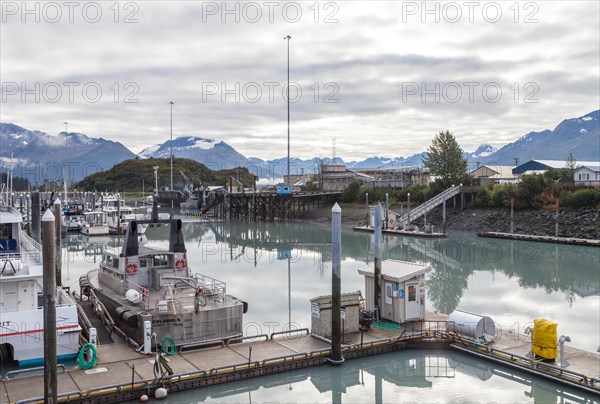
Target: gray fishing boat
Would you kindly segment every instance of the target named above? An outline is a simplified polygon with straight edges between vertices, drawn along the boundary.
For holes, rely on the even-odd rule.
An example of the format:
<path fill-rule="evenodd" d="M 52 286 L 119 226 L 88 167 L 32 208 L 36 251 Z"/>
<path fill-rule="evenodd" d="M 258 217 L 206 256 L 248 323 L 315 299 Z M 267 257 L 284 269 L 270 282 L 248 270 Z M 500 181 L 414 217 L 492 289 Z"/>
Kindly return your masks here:
<path fill-rule="evenodd" d="M 247 310 L 247 303 L 226 293 L 226 283 L 198 273 L 194 274 L 188 264 L 188 256 L 182 232 L 182 222 L 178 219 L 159 219 L 155 205 L 151 219 L 129 222 L 121 252 L 104 252 L 99 268 L 91 271 L 80 279 L 81 293 L 101 302 L 114 321 L 126 336 L 148 351 L 150 343 L 153 349 L 159 343 L 172 349 L 180 349 L 235 339 L 242 336 L 243 315 Z M 165 226 L 169 227 L 169 247 L 164 249 L 140 246 L 138 230 L 141 225 L 147 225 L 148 231 Z"/>

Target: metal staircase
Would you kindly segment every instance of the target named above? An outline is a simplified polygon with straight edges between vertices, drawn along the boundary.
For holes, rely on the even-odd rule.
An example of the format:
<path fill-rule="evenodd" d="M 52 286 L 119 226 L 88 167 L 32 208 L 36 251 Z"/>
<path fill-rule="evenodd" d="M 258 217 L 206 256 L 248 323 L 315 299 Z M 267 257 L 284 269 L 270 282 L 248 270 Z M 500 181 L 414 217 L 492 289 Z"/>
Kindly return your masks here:
<path fill-rule="evenodd" d="M 435 196 L 427 201 L 416 208 L 405 214 L 401 217 L 396 220 L 396 226 L 399 228 L 403 228 L 409 225 L 410 223 L 424 215 L 435 208 L 441 204 L 445 201 L 453 197 L 461 192 L 461 186 L 452 186 L 443 192 Z"/>

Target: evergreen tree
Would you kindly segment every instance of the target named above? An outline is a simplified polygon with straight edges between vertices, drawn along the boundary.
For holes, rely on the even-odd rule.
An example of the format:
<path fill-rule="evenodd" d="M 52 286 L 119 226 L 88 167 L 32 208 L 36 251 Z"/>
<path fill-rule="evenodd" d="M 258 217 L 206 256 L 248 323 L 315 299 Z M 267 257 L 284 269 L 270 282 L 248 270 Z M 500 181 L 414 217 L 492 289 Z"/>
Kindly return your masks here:
<path fill-rule="evenodd" d="M 439 180 L 445 188 L 451 185 L 457 185 L 462 182 L 465 176 L 467 168 L 467 161 L 463 156 L 462 151 L 455 138 L 449 131 L 442 132 L 435 136 L 430 147 L 428 148 L 426 157 L 423 160 L 424 165 L 429 168 L 430 174 L 438 177 L 438 182 Z"/>

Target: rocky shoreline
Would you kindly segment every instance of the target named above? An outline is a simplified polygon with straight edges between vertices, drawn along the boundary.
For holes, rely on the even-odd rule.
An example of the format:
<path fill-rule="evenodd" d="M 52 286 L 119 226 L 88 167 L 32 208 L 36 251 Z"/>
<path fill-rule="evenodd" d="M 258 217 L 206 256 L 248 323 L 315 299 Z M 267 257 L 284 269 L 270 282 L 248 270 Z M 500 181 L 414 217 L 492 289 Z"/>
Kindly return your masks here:
<path fill-rule="evenodd" d="M 493 231 L 500 232 L 510 232 L 510 210 L 503 208 L 465 208 L 464 210 L 448 208 L 446 230 L 459 230 L 479 232 Z M 573 210 L 561 210 L 559 220 L 559 236 L 589 239 L 600 239 L 600 209 L 596 208 Z M 515 211 L 514 228 L 514 233 L 550 236 L 555 236 L 555 212 L 551 210 L 528 210 L 524 211 Z M 343 225 L 350 226 L 363 226 L 366 221 L 366 207 L 355 204 L 341 204 Z M 298 217 L 299 220 L 323 223 L 328 223 L 331 219 L 331 208 L 320 207 L 304 213 Z M 427 215 L 427 223 L 436 226 L 436 230 L 441 230 L 442 222 L 442 213 L 440 207 Z M 424 219 L 422 217 L 413 223 L 420 227 L 424 226 Z"/>

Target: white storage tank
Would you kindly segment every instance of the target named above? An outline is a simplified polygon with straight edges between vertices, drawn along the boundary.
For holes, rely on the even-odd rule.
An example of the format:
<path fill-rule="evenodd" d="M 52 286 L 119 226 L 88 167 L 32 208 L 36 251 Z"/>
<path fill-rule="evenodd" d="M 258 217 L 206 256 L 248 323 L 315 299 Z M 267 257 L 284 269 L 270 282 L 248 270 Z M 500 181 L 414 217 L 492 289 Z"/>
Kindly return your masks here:
<path fill-rule="evenodd" d="M 458 310 L 456 310 L 450 314 L 448 321 L 448 326 L 449 330 L 476 340 L 483 343 L 493 341 L 496 332 L 494 321 L 489 317 Z"/>

